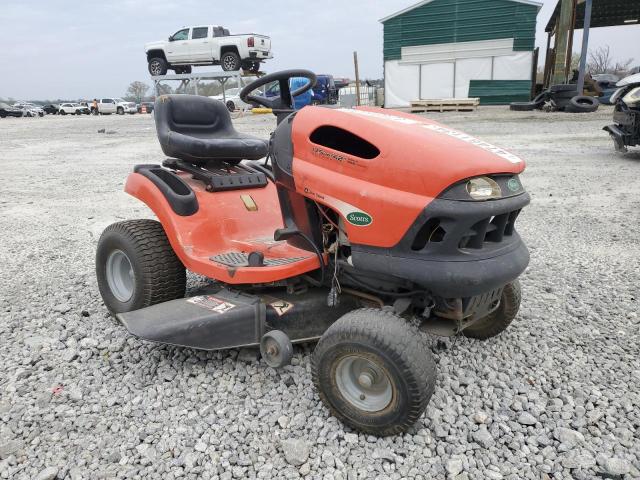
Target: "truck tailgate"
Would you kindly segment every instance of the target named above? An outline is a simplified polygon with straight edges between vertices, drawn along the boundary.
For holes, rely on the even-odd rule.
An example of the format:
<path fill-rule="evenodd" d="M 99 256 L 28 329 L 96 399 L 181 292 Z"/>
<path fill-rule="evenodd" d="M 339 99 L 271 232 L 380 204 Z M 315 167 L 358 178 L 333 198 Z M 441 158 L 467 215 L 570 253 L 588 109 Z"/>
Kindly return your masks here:
<path fill-rule="evenodd" d="M 270 37 L 261 35 L 256 35 L 254 34 L 255 41 L 254 45 L 256 50 L 265 51 L 270 51 L 271 47 L 271 42 Z"/>

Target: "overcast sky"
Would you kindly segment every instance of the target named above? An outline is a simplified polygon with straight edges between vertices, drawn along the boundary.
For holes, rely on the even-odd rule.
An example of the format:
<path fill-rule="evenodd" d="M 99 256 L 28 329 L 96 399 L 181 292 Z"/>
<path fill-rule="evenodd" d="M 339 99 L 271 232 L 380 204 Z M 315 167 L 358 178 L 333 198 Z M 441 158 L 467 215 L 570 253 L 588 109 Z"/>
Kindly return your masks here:
<path fill-rule="evenodd" d="M 382 77 L 382 26 L 379 19 L 415 3 L 417 0 L 322 0 L 309 2 L 288 0 L 254 1 L 230 0 L 1 0 L 0 15 L 0 97 L 20 99 L 66 98 L 70 99 L 91 98 L 98 96 L 122 96 L 131 81 L 140 80 L 151 85 L 143 47 L 146 42 L 165 39 L 182 26 L 208 24 L 222 24 L 234 33 L 254 32 L 271 36 L 274 58 L 265 64 L 264 69 L 270 72 L 285 68 L 302 67 L 339 76 L 353 76 L 352 51 L 358 50 L 361 77 L 378 78 Z M 640 42 L 640 25 L 593 29 L 591 47 L 609 44 L 616 59 L 635 57 L 636 63 L 640 64 L 637 46 Z M 544 0 L 544 6 L 538 16 L 537 44 L 544 49 L 546 40 L 544 29 L 557 0 Z M 581 35 L 576 35 L 575 45 L 579 45 Z M 221 67 L 199 67 L 217 70 Z"/>

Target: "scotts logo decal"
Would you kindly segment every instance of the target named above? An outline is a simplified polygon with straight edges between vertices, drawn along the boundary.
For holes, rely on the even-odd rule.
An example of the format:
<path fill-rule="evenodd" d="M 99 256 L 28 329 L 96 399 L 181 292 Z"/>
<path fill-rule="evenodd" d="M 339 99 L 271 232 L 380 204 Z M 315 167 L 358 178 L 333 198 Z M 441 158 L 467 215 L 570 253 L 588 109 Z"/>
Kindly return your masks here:
<path fill-rule="evenodd" d="M 346 215 L 346 218 L 349 223 L 356 226 L 367 226 L 371 224 L 373 220 L 371 216 L 366 213 L 357 211 L 355 212 L 351 212 Z"/>
<path fill-rule="evenodd" d="M 513 192 L 515 192 L 519 190 L 520 188 L 520 184 L 518 180 L 514 178 L 511 178 L 507 183 L 507 187 Z"/>

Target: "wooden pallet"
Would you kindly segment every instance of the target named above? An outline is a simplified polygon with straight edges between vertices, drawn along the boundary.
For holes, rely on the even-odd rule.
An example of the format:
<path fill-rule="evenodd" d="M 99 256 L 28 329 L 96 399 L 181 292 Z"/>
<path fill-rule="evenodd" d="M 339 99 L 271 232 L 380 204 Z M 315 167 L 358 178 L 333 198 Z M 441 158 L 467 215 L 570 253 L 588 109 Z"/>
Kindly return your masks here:
<path fill-rule="evenodd" d="M 411 102 L 411 113 L 428 112 L 462 111 L 460 112 L 471 111 L 475 111 L 480 102 L 479 98 L 455 98 L 451 99 L 435 99 L 417 100 Z"/>

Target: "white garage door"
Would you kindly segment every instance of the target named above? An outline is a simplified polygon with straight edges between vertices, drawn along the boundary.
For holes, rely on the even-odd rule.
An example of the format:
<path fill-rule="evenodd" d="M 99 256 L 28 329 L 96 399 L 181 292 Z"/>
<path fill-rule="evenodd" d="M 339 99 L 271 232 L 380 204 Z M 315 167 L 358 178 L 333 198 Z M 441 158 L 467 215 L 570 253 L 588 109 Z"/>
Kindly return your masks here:
<path fill-rule="evenodd" d="M 454 62 L 449 63 L 442 63 L 426 64 L 421 66 L 420 93 L 420 99 L 429 99 L 452 98 L 454 95 Z"/>

